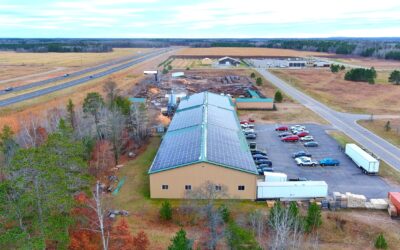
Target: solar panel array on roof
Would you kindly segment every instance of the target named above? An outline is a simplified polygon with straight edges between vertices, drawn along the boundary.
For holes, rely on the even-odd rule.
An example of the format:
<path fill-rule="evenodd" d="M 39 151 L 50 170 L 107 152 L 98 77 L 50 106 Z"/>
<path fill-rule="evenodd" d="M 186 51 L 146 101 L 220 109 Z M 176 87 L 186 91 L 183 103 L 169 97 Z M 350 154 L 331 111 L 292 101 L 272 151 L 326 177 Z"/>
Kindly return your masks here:
<path fill-rule="evenodd" d="M 173 131 L 166 134 L 159 149 L 152 165 L 151 170 L 153 172 L 159 171 L 165 169 L 198 161 L 200 157 L 201 153 L 201 148 L 202 130 L 201 126 L 196 126 L 185 129 Z"/>
<path fill-rule="evenodd" d="M 197 107 L 183 110 L 179 110 L 175 113 L 174 117 L 169 126 L 169 131 L 171 131 L 188 127 L 201 124 L 203 119 L 203 106 L 199 106 Z"/>
<path fill-rule="evenodd" d="M 241 130 L 234 107 L 229 97 L 206 92 L 195 94 L 184 99 L 180 103 L 171 123 L 167 133 L 164 138 L 151 167 L 149 173 L 157 172 L 201 161 L 213 163 L 224 167 L 231 168 L 250 173 L 257 174 L 257 170 L 245 138 Z"/>

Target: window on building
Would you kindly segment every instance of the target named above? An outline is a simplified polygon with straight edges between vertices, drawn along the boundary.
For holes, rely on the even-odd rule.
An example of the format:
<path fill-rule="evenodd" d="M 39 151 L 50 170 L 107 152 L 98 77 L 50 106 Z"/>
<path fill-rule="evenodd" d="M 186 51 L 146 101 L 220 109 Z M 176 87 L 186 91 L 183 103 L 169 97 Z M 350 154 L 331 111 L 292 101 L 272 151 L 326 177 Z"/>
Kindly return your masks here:
<path fill-rule="evenodd" d="M 222 189 L 223 188 L 219 185 L 216 185 L 215 188 L 216 191 L 221 191 Z"/>
<path fill-rule="evenodd" d="M 190 185 L 185 185 L 185 190 L 191 190 L 192 188 L 192 186 Z"/>
<path fill-rule="evenodd" d="M 164 190 L 168 190 L 168 185 L 162 185 L 162 189 Z"/>
<path fill-rule="evenodd" d="M 245 190 L 245 186 L 243 185 L 239 185 L 238 188 L 239 191 L 244 191 Z"/>

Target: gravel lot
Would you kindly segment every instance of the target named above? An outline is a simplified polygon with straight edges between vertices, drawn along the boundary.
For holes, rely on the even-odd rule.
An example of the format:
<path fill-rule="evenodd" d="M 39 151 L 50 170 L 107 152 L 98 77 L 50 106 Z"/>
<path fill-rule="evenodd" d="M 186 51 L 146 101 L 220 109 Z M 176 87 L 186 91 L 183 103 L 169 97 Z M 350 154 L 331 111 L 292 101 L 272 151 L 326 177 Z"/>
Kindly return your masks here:
<path fill-rule="evenodd" d="M 319 147 L 311 148 L 305 148 L 301 142 L 293 143 L 287 143 L 281 142 L 275 129 L 276 125 L 256 125 L 257 139 L 257 148 L 266 149 L 270 159 L 273 163 L 274 171 L 286 173 L 289 178 L 304 177 L 310 180 L 323 180 L 328 183 L 330 196 L 334 191 L 345 192 L 350 192 L 358 194 L 362 194 L 369 198 L 382 198 L 387 197 L 387 191 L 400 191 L 400 187 L 391 185 L 379 176 L 369 176 L 362 173 L 361 171 L 341 150 L 338 143 L 325 132 L 332 128 L 326 125 L 304 124 L 319 144 Z M 312 154 L 312 158 L 317 161 L 323 158 L 328 157 L 334 158 L 340 161 L 340 166 L 312 167 L 300 167 L 296 165 L 291 155 L 299 150 L 303 150 Z"/>

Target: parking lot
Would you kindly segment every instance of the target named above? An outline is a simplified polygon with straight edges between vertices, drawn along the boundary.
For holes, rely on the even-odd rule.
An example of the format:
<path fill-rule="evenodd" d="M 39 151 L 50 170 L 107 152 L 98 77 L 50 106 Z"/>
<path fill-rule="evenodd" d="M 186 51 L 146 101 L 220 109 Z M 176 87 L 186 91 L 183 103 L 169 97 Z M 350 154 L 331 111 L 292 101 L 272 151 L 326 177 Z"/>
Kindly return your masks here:
<path fill-rule="evenodd" d="M 328 125 L 304 124 L 310 133 L 319 144 L 319 147 L 304 147 L 302 142 L 281 142 L 275 129 L 278 125 L 270 124 L 256 124 L 257 139 L 256 140 L 258 148 L 267 150 L 269 158 L 273 163 L 274 172 L 282 172 L 287 174 L 289 178 L 305 177 L 309 180 L 323 180 L 328 183 L 330 196 L 334 191 L 362 194 L 369 198 L 378 198 L 387 197 L 387 191 L 400 191 L 400 186 L 395 186 L 388 183 L 379 176 L 370 176 L 363 174 L 359 168 L 348 158 L 340 148 L 339 144 L 331 137 L 326 132 L 327 129 L 332 129 Z M 301 167 L 297 166 L 291 154 L 302 150 L 311 153 L 314 160 L 320 160 L 326 157 L 330 157 L 340 161 L 340 166 L 312 167 Z"/>

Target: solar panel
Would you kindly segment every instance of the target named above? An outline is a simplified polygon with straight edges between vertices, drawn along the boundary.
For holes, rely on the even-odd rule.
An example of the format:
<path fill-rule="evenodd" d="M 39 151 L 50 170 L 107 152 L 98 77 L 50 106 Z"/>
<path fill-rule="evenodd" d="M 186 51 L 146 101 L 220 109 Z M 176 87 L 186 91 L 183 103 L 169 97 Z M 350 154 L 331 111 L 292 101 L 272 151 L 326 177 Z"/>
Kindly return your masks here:
<path fill-rule="evenodd" d="M 236 130 L 238 130 L 237 120 L 234 111 L 224 109 L 209 105 L 208 107 L 207 118 L 208 123 L 212 124 L 231 129 Z"/>
<path fill-rule="evenodd" d="M 207 158 L 209 161 L 249 171 L 256 172 L 256 167 L 254 162 L 249 151 L 249 149 L 245 141 L 243 141 L 241 133 L 243 133 L 239 130 L 235 131 L 235 130 L 224 129 L 220 127 L 210 124 L 208 124 L 207 129 Z"/>
<path fill-rule="evenodd" d="M 201 105 L 204 103 L 205 99 L 205 94 L 203 93 L 199 93 L 187 97 L 181 100 L 179 106 L 178 105 L 178 110 L 184 109 L 195 106 Z"/>
<path fill-rule="evenodd" d="M 201 145 L 202 131 L 201 126 L 197 126 L 175 131 L 168 132 L 164 138 L 152 165 L 150 172 L 158 171 L 172 167 L 180 165 L 198 161 L 201 153 Z"/>
<path fill-rule="evenodd" d="M 178 111 L 175 114 L 169 126 L 169 131 L 171 131 L 188 127 L 201 124 L 203 119 L 203 112 L 204 106 L 200 106 L 195 108 Z"/>

